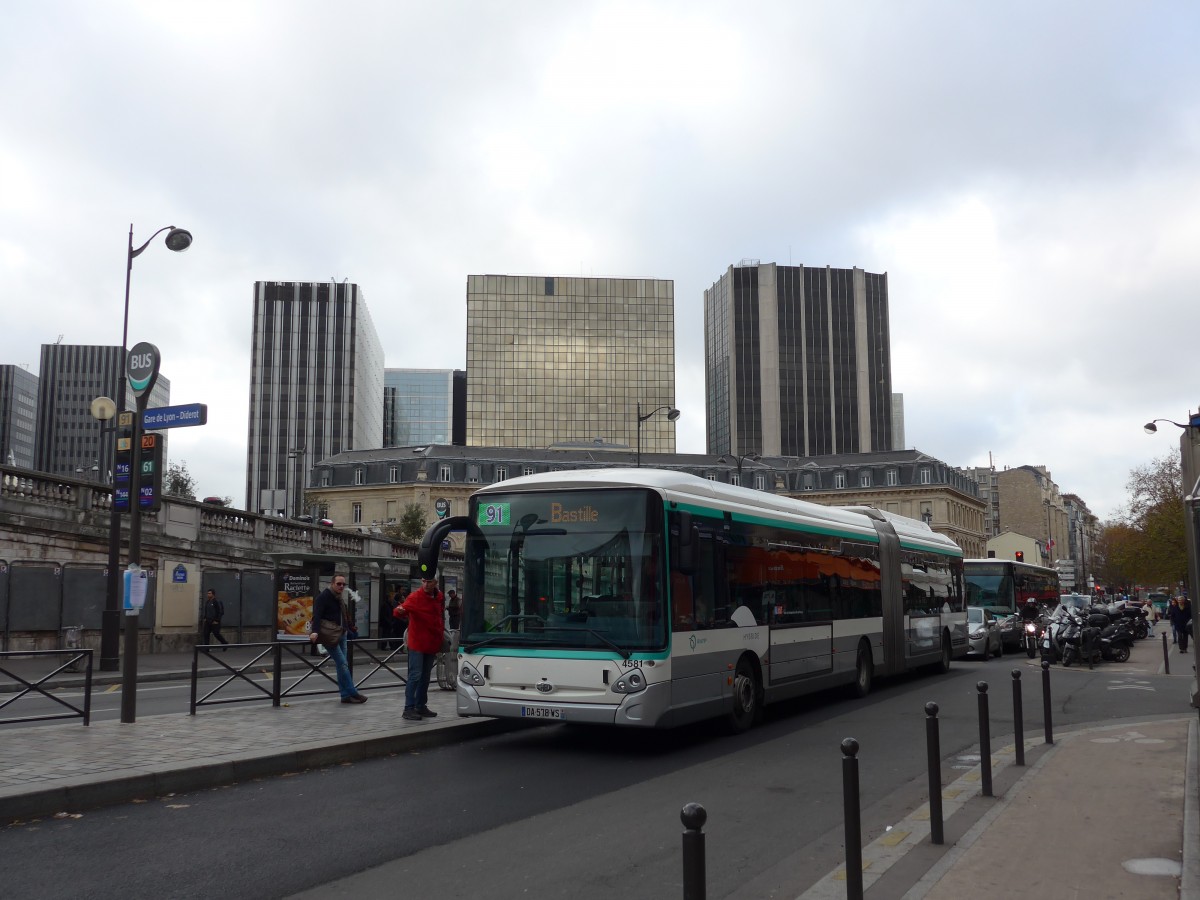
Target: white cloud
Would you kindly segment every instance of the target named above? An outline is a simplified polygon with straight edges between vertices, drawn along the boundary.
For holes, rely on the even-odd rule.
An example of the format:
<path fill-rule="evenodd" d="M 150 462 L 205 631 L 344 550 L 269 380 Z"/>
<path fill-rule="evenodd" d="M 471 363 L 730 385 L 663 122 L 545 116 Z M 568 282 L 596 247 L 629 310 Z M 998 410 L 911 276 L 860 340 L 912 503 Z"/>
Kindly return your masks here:
<path fill-rule="evenodd" d="M 176 402 L 209 402 L 210 424 L 172 436 L 172 454 L 187 459 L 204 492 L 242 498 L 253 281 L 351 279 L 362 286 L 392 366 L 463 366 L 466 276 L 481 271 L 651 275 L 676 281 L 678 448 L 704 449 L 702 291 L 740 257 L 889 272 L 896 388 L 906 394 L 907 441 L 951 463 L 1047 464 L 1061 485 L 1106 514 L 1121 505 L 1127 471 L 1170 448 L 1175 436 L 1145 437 L 1139 425 L 1156 415 L 1182 419 L 1197 402 L 1188 365 L 1200 219 L 1200 60 L 1191 44 L 1200 15 L 1191 5 L 1094 3 L 975 5 L 870 2 L 853 6 L 764 3 L 745 9 L 710 3 L 435 4 L 260 2 L 178 7 L 131 1 L 7 6 L 0 21 L 0 281 L 4 286 L 0 362 L 35 363 L 40 343 L 119 341 L 128 224 L 139 243 L 163 224 L 190 227 L 197 242 L 180 257 L 155 244 L 134 263 L 130 337 L 158 342 Z"/>

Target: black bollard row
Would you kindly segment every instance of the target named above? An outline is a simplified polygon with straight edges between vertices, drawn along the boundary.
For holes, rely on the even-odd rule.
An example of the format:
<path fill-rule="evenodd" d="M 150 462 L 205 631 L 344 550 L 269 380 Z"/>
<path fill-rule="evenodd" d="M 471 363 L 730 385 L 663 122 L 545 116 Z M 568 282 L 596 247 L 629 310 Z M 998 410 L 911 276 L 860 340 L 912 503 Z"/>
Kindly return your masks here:
<path fill-rule="evenodd" d="M 680 817 L 685 829 L 682 837 L 683 853 L 683 900 L 706 900 L 706 871 L 704 834 L 702 830 L 707 818 L 706 810 L 702 805 L 695 803 L 688 803 L 681 810 Z"/>
<path fill-rule="evenodd" d="M 941 774 L 940 763 L 941 759 L 939 725 L 937 717 L 939 708 L 933 701 L 925 704 L 926 720 L 928 771 L 930 821 L 931 831 L 931 844 L 940 845 L 944 843 Z"/>
<path fill-rule="evenodd" d="M 847 896 L 848 900 L 863 900 L 863 889 L 860 807 L 858 767 L 857 754 L 859 750 L 859 743 L 853 737 L 842 740 L 843 768 L 844 821 Z"/>
<path fill-rule="evenodd" d="M 1021 670 L 1013 669 L 1011 673 L 1013 680 L 1013 702 L 1014 712 L 1016 765 L 1025 766 L 1023 727 L 1023 710 L 1021 680 Z"/>
<path fill-rule="evenodd" d="M 1053 744 L 1050 679 L 1050 663 L 1046 660 L 1042 660 L 1042 669 L 1043 707 L 1045 740 L 1045 744 Z"/>
<path fill-rule="evenodd" d="M 977 683 L 982 786 L 982 796 L 993 797 L 992 784 L 989 708 L 987 695 L 988 683 L 981 681 Z"/>

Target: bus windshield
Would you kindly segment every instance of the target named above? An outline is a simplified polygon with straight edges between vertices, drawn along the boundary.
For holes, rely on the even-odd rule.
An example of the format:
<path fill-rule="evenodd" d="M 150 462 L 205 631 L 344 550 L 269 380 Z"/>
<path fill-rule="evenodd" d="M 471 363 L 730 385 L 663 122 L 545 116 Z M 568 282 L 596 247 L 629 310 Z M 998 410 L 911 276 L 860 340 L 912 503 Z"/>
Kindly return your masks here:
<path fill-rule="evenodd" d="M 462 615 L 461 644 L 466 651 L 494 647 L 615 651 L 628 658 L 628 654 L 666 648 L 666 597 L 664 581 L 663 508 L 656 494 L 642 490 L 557 490 L 544 492 L 491 493 L 471 499 L 472 525 L 465 548 L 466 578 Z"/>
<path fill-rule="evenodd" d="M 964 570 L 968 607 L 972 606 L 990 609 L 995 613 L 1010 614 L 1016 611 L 1012 575 L 999 572 L 994 574 L 977 571 Z"/>

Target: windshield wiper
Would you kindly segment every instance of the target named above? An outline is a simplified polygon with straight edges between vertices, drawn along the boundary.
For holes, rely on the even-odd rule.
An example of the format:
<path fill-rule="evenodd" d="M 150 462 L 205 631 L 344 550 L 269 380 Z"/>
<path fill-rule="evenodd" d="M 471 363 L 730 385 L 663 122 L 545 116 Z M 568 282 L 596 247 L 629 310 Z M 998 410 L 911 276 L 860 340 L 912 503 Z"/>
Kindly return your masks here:
<path fill-rule="evenodd" d="M 593 636 L 608 647 L 621 655 L 623 659 L 628 659 L 632 656 L 632 651 L 622 647 L 610 639 L 600 632 L 587 627 L 559 625 L 551 626 L 551 630 L 558 631 L 584 632 Z"/>
<path fill-rule="evenodd" d="M 526 632 L 502 632 L 474 641 L 463 642 L 462 646 L 465 651 L 472 652 L 478 648 L 502 642 L 511 637 L 518 637 L 521 643 L 551 644 L 556 642 L 540 633 L 536 637 Z M 628 660 L 632 656 L 632 651 L 622 647 L 601 633 L 588 627 L 554 625 L 547 628 L 548 632 L 562 631 L 577 632 L 583 632 L 591 635 L 610 649 L 619 654 L 624 659 Z M 539 618 L 534 615 L 526 618 Z"/>

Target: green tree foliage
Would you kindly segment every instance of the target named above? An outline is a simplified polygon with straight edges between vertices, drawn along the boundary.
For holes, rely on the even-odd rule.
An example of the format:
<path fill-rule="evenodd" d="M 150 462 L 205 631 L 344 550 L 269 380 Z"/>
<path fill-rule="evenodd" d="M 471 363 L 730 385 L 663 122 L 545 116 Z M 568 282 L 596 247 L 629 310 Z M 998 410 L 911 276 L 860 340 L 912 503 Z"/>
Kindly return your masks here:
<path fill-rule="evenodd" d="M 317 495 L 310 492 L 306 492 L 302 501 L 303 507 L 301 514 L 311 514 L 317 519 L 328 518 L 328 502 Z"/>
<path fill-rule="evenodd" d="M 163 491 L 164 495 L 193 500 L 197 499 L 195 494 L 196 482 L 188 470 L 186 460 L 178 463 L 170 463 L 163 479 Z"/>
<path fill-rule="evenodd" d="M 417 543 L 422 538 L 427 528 L 424 508 L 420 504 L 411 503 L 406 506 L 398 523 L 385 528 L 385 534 L 391 538 Z"/>
<path fill-rule="evenodd" d="M 1102 530 L 1097 556 L 1104 562 L 1097 572 L 1106 583 L 1117 585 L 1140 584 L 1144 586 L 1173 585 L 1187 578 L 1187 562 L 1182 479 L 1179 456 L 1169 453 L 1162 458 L 1131 471 L 1127 486 L 1130 498 L 1128 512 L 1118 521 L 1106 523 Z"/>

